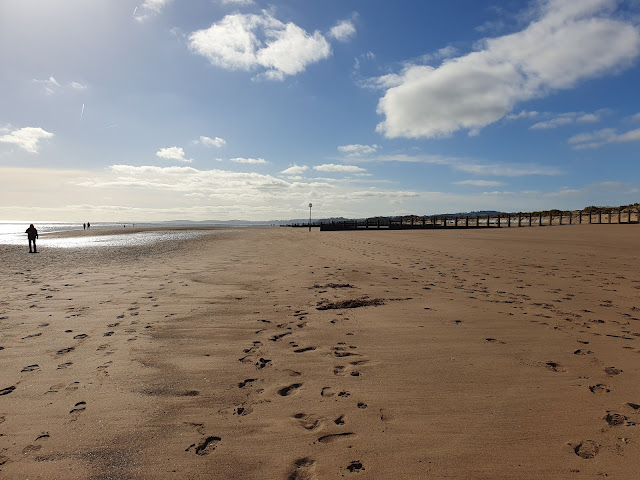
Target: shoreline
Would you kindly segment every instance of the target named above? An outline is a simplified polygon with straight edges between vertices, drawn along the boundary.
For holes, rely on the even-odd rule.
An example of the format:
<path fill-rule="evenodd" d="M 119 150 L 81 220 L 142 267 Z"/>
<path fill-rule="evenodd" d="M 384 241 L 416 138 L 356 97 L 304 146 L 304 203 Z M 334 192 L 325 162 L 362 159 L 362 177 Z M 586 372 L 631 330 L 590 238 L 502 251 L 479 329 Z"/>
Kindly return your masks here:
<path fill-rule="evenodd" d="M 230 229 L 193 239 L 115 249 L 57 249 L 30 256 L 17 246 L 2 246 L 6 267 L 0 274 L 1 390 L 16 388 L 0 396 L 0 473 L 4 478 L 312 478 L 551 478 L 591 478 L 598 473 L 625 479 L 635 472 L 639 447 L 640 399 L 640 301 L 640 277 L 635 266 L 639 230 L 614 225 L 606 229 L 585 226 L 566 229 L 430 231 L 356 232 L 309 232 L 286 228 Z M 357 308 L 320 308 L 348 301 Z"/>

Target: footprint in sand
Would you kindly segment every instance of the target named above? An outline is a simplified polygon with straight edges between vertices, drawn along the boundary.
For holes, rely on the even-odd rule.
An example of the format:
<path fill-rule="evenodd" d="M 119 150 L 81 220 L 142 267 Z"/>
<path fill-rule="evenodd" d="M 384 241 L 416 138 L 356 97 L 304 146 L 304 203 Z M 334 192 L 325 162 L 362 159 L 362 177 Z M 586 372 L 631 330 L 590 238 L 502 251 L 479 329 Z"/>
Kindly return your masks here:
<path fill-rule="evenodd" d="M 37 337 L 42 335 L 42 333 L 37 333 L 29 335 L 21 338 L 21 340 L 25 340 L 25 339 Z"/>
<path fill-rule="evenodd" d="M 55 353 L 58 355 L 62 355 L 70 352 L 74 350 L 76 348 L 72 347 L 68 347 L 60 350 Z"/>
<path fill-rule="evenodd" d="M 301 388 L 303 384 L 301 383 L 295 383 L 288 386 L 282 388 L 277 391 L 278 395 L 283 396 L 288 396 L 297 393 L 297 391 Z"/>
<path fill-rule="evenodd" d="M 11 386 L 1 389 L 0 390 L 0 396 L 7 395 L 13 392 L 16 388 L 15 386 Z"/>
<path fill-rule="evenodd" d="M 316 462 L 312 459 L 308 457 L 306 457 L 295 460 L 288 476 L 286 480 L 311 480 L 317 477 L 314 473 Z"/>
<path fill-rule="evenodd" d="M 66 363 L 59 364 L 57 367 L 57 369 L 65 369 L 73 365 L 73 362 L 64 362 Z"/>
<path fill-rule="evenodd" d="M 83 333 L 81 334 L 76 335 L 72 338 L 77 339 L 84 339 L 88 337 L 88 335 Z"/>
<path fill-rule="evenodd" d="M 624 371 L 615 367 L 606 367 L 604 370 L 606 374 L 611 376 L 618 375 Z"/>
<path fill-rule="evenodd" d="M 321 426 L 323 422 L 322 418 L 315 415 L 310 414 L 298 413 L 293 416 L 293 418 L 297 419 L 302 427 L 309 431 L 315 430 Z"/>
<path fill-rule="evenodd" d="M 80 401 L 74 405 L 74 408 L 68 413 L 72 414 L 75 413 L 79 413 L 85 411 L 86 407 L 86 402 L 82 401 Z"/>
<path fill-rule="evenodd" d="M 611 390 L 609 389 L 607 385 L 603 384 L 595 384 L 597 385 L 590 386 L 588 387 L 591 392 L 595 394 L 599 394 L 610 393 Z"/>
<path fill-rule="evenodd" d="M 621 414 L 612 412 L 608 412 L 603 418 L 610 426 L 615 426 L 624 425 L 629 419 L 625 416 Z"/>
<path fill-rule="evenodd" d="M 29 365 L 25 367 L 20 371 L 22 372 L 31 372 L 36 371 L 40 369 L 39 365 L 35 364 L 33 365 Z"/>
<path fill-rule="evenodd" d="M 546 366 L 550 371 L 561 373 L 566 372 L 566 368 L 560 364 L 555 362 L 546 362 Z"/>
<path fill-rule="evenodd" d="M 358 461 L 351 461 L 349 465 L 346 468 L 349 472 L 354 473 L 359 472 L 365 470 L 365 469 L 361 461 L 357 460 Z"/>
<path fill-rule="evenodd" d="M 294 349 L 294 353 L 302 353 L 316 350 L 316 347 L 306 347 L 302 348 L 299 348 L 295 350 Z"/>
<path fill-rule="evenodd" d="M 269 359 L 265 359 L 261 357 L 255 364 L 258 369 L 262 369 L 268 366 L 269 363 L 271 363 L 271 360 Z"/>
<path fill-rule="evenodd" d="M 80 383 L 81 382 L 75 381 L 65 388 L 66 391 L 73 391 L 78 390 Z"/>
<path fill-rule="evenodd" d="M 585 440 L 573 448 L 575 454 L 582 458 L 587 459 L 591 459 L 595 457 L 598 453 L 601 446 L 595 442 L 591 440 Z"/>
<path fill-rule="evenodd" d="M 26 454 L 33 453 L 38 451 L 43 447 L 40 445 L 28 445 L 22 449 L 22 453 L 26 455 Z"/>
<path fill-rule="evenodd" d="M 342 432 L 344 433 L 331 434 L 325 435 L 318 438 L 318 442 L 323 443 L 329 443 L 355 435 L 353 432 Z"/>
<path fill-rule="evenodd" d="M 243 381 L 238 383 L 238 387 L 241 389 L 245 388 L 248 385 L 256 381 L 258 379 L 249 378 L 251 379 L 246 379 Z"/>
<path fill-rule="evenodd" d="M 250 407 L 239 406 L 234 408 L 233 415 L 242 416 L 248 415 L 249 414 L 253 412 L 253 409 Z"/>
<path fill-rule="evenodd" d="M 323 387 L 321 391 L 321 396 L 324 397 L 332 397 L 336 394 L 335 393 L 331 387 Z"/>
<path fill-rule="evenodd" d="M 214 451 L 217 445 L 221 441 L 221 437 L 213 436 L 208 436 L 199 443 L 195 443 L 189 446 L 185 451 L 194 451 L 195 454 L 201 456 L 207 455 Z"/>
<path fill-rule="evenodd" d="M 488 343 L 507 344 L 504 341 L 493 338 L 485 338 L 485 342 Z"/>

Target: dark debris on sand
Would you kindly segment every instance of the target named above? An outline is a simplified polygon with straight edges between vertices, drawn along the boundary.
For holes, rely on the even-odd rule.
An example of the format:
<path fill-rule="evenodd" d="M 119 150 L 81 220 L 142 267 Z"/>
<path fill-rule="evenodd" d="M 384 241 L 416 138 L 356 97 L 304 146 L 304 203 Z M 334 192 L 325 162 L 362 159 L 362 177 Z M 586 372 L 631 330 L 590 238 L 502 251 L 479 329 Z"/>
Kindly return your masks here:
<path fill-rule="evenodd" d="M 384 299 L 379 298 L 371 299 L 367 297 L 362 297 L 355 299 L 349 299 L 340 301 L 332 302 L 325 300 L 318 302 L 317 310 L 341 309 L 352 308 L 356 308 L 368 306 L 377 306 L 385 304 Z"/>

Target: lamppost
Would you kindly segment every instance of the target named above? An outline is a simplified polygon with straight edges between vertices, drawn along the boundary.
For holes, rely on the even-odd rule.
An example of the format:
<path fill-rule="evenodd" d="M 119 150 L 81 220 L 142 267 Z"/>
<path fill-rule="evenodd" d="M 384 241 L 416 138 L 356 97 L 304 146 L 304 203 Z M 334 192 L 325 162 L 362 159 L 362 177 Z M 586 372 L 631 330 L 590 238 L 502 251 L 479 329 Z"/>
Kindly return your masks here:
<path fill-rule="evenodd" d="M 309 203 L 310 214 L 309 219 L 309 232 L 311 232 L 311 213 L 312 203 Z"/>

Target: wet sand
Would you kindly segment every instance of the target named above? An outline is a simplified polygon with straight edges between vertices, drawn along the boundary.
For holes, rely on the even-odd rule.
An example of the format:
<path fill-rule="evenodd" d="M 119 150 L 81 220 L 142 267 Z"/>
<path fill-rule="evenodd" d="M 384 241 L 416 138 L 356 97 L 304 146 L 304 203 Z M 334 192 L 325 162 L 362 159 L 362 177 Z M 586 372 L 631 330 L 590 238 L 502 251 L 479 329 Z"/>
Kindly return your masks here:
<path fill-rule="evenodd" d="M 323 232 L 281 228 L 224 230 L 197 239 L 129 247 L 46 249 L 29 256 L 26 246 L 0 246 L 0 477 L 11 479 L 179 479 L 190 478 L 259 479 L 369 478 L 526 479 L 636 478 L 640 451 L 640 277 L 638 266 L 639 225 L 584 225 L 540 228 L 441 231 Z"/>

